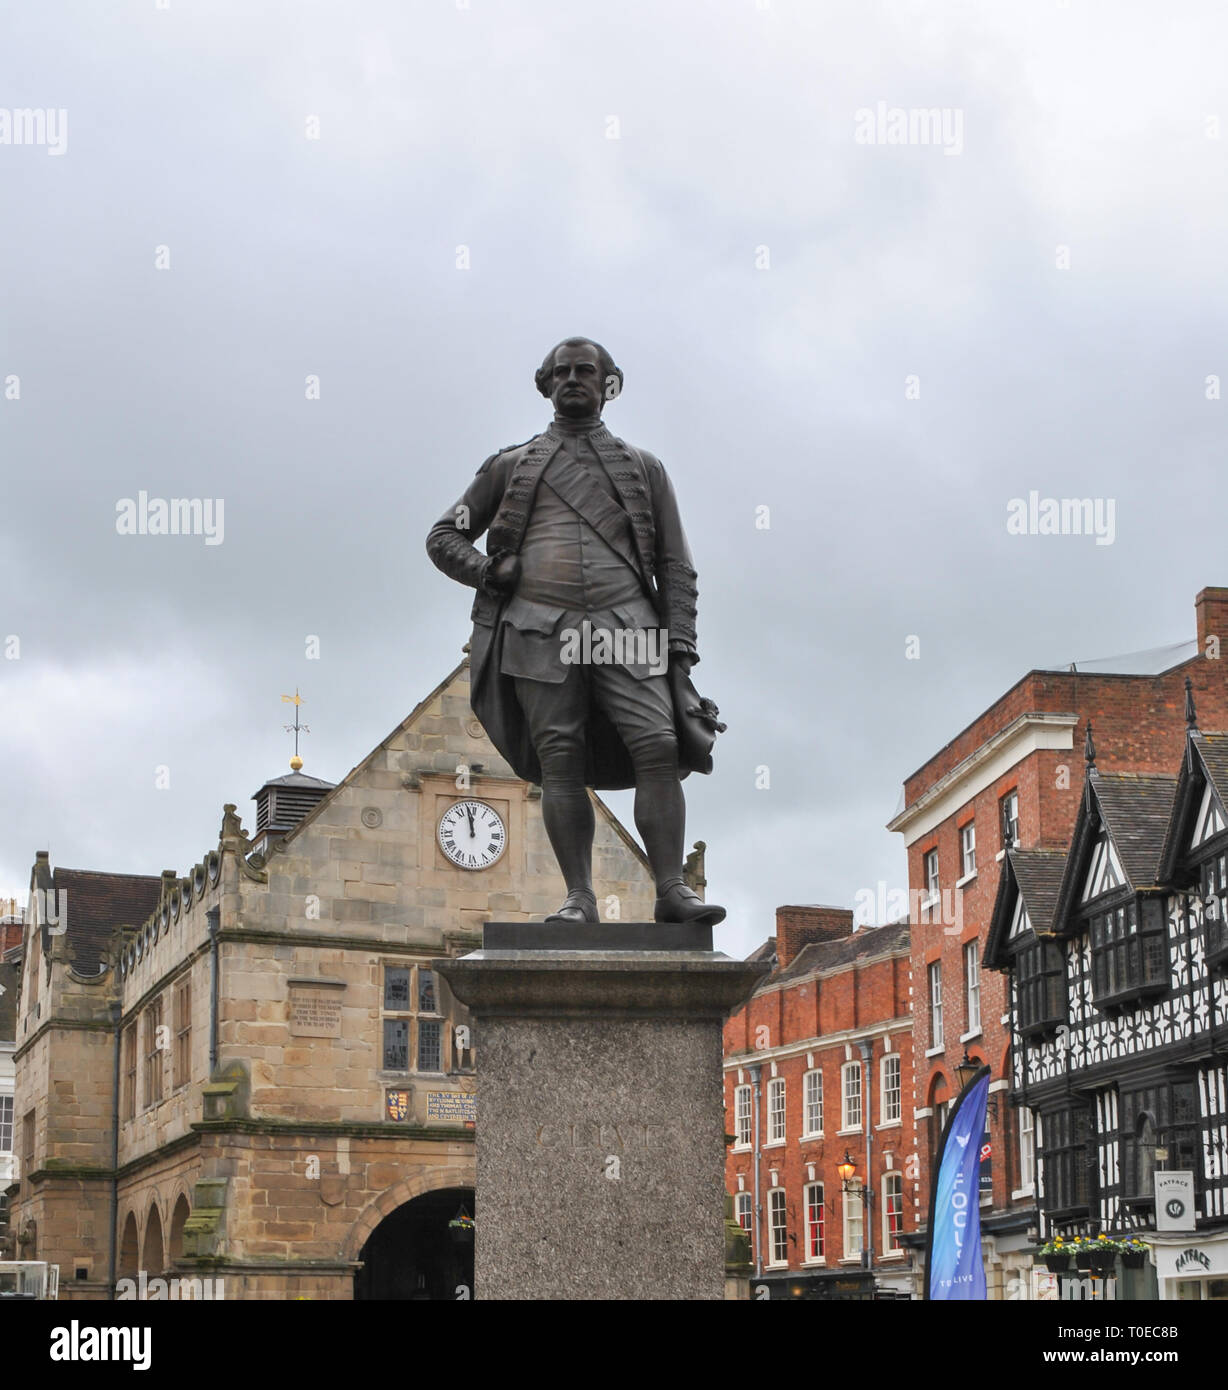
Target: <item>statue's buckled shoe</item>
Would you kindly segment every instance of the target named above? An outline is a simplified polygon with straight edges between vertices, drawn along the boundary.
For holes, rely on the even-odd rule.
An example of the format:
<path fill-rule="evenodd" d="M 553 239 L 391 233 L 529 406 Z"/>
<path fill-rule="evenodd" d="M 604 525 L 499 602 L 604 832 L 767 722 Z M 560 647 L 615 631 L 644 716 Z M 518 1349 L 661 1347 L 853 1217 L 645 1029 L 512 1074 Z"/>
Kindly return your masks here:
<path fill-rule="evenodd" d="M 703 901 L 692 889 L 681 884 L 674 884 L 664 895 L 656 900 L 654 911 L 654 920 L 659 923 L 695 923 L 701 925 L 713 926 L 724 920 L 726 911 L 723 907 Z"/>
<path fill-rule="evenodd" d="M 595 923 L 599 922 L 595 894 L 585 890 L 577 890 L 569 893 L 559 910 L 547 916 L 546 921 L 557 921 Z"/>

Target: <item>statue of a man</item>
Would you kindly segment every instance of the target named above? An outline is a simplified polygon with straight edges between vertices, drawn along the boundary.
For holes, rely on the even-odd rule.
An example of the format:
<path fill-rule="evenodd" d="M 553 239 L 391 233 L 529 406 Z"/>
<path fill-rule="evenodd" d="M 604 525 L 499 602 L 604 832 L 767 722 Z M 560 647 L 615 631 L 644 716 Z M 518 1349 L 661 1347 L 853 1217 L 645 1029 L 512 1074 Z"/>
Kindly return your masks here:
<path fill-rule="evenodd" d="M 599 921 L 592 880 L 593 808 L 586 789 L 635 787 L 634 815 L 656 883 L 655 920 L 714 924 L 725 918 L 724 908 L 702 901 L 683 879 L 685 806 L 680 779 L 693 770 L 710 771 L 717 711 L 696 695 L 688 677 L 696 651 L 696 577 L 671 484 L 659 459 L 612 436 L 600 420 L 604 404 L 620 392 L 624 376 L 603 347 L 585 338 L 568 338 L 551 351 L 536 374 L 537 389 L 555 405 L 554 419 L 541 435 L 488 457 L 460 501 L 437 522 L 427 537 L 428 555 L 445 574 L 478 590 L 472 611 L 471 702 L 489 737 L 520 778 L 541 784 L 544 823 L 568 890 L 564 905 L 547 920 Z M 473 544 L 487 531 L 487 555 Z"/>

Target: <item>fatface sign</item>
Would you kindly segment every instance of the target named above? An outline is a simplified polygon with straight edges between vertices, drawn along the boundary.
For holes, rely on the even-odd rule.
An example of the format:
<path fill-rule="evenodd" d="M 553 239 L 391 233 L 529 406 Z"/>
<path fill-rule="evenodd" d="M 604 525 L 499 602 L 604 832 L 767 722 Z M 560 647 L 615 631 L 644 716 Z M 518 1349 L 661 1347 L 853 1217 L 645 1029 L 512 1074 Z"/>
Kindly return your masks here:
<path fill-rule="evenodd" d="M 1195 1211 L 1194 1176 L 1192 1172 L 1174 1170 L 1155 1173 L 1154 1178 L 1156 1232 L 1177 1231 L 1192 1231 L 1195 1226 Z"/>

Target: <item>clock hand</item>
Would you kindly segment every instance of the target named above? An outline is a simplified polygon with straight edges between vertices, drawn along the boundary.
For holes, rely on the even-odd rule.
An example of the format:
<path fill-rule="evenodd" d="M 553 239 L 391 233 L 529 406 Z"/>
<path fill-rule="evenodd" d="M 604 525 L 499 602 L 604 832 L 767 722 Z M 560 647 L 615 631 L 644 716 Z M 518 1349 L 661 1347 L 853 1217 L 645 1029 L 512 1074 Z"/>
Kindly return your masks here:
<path fill-rule="evenodd" d="M 475 838 L 474 815 L 471 807 L 465 807 L 468 819 L 470 834 L 471 838 Z"/>

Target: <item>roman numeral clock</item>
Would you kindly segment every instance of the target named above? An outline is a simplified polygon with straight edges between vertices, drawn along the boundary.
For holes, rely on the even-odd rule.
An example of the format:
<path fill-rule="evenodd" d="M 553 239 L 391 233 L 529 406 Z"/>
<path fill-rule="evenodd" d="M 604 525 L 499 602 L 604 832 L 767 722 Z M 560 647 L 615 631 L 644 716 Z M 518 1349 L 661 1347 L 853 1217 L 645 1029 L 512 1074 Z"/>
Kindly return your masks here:
<path fill-rule="evenodd" d="M 507 838 L 505 825 L 500 815 L 490 806 L 478 800 L 464 800 L 454 804 L 441 815 L 438 827 L 438 843 L 445 856 L 460 868 L 468 870 L 487 869 L 497 862 L 505 850 Z"/>

